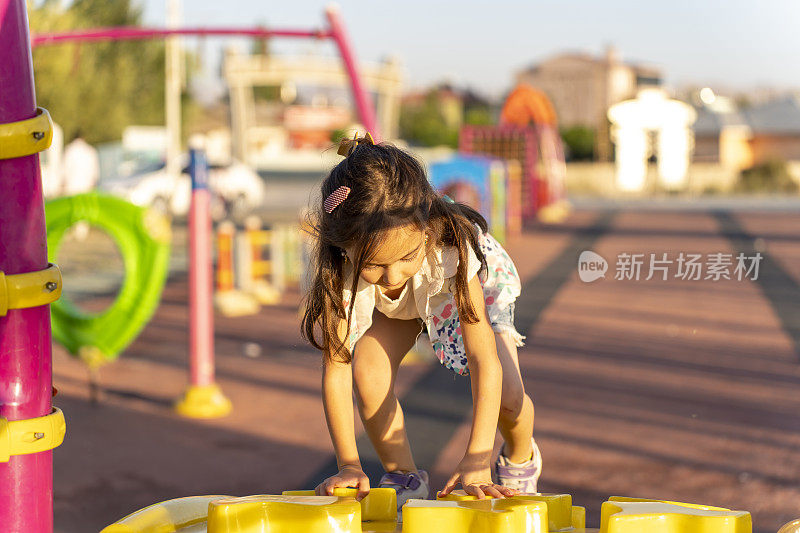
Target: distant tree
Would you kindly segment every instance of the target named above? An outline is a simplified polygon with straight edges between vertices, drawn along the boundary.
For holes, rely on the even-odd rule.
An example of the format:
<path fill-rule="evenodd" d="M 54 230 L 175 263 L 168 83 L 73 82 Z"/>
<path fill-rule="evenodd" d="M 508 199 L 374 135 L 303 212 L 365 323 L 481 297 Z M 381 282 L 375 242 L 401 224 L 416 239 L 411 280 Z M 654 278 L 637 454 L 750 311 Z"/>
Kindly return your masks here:
<path fill-rule="evenodd" d="M 330 139 L 333 144 L 337 144 L 348 135 L 351 130 L 346 129 L 336 129 L 332 131 L 330 135 Z"/>
<path fill-rule="evenodd" d="M 561 135 L 568 152 L 567 156 L 569 160 L 590 160 L 594 158 L 595 133 L 593 129 L 583 126 L 575 126 L 561 130 Z"/>
<path fill-rule="evenodd" d="M 62 126 L 66 143 L 70 141 L 79 129 L 89 143 L 98 143 L 119 139 L 124 128 L 129 125 L 164 125 L 165 44 L 162 40 L 90 43 L 70 43 L 37 47 L 33 53 L 33 59 L 38 105 L 48 109 L 56 122 Z M 66 7 L 60 0 L 45 0 L 28 4 L 31 33 L 39 33 L 108 26 L 136 26 L 141 24 L 143 8 L 129 0 L 75 0 Z M 191 119 L 191 106 L 184 96 L 184 123 Z"/>
<path fill-rule="evenodd" d="M 745 94 L 738 94 L 734 99 L 736 106 L 739 110 L 743 110 L 748 109 L 754 105 L 749 95 Z"/>
<path fill-rule="evenodd" d="M 267 56 L 271 55 L 271 43 L 270 38 L 267 37 L 263 38 L 253 38 L 250 47 L 250 53 L 253 55 L 260 55 Z M 264 30 L 269 29 L 267 24 L 263 19 L 257 25 L 259 29 Z"/>
<path fill-rule="evenodd" d="M 253 96 L 256 101 L 279 102 L 281 99 L 281 87 L 276 85 L 272 85 L 268 86 L 253 86 Z"/>
<path fill-rule="evenodd" d="M 787 162 L 781 159 L 773 159 L 746 169 L 742 170 L 736 183 L 734 189 L 737 192 L 750 193 L 797 193 L 800 188 L 797 183 L 793 178 L 788 168 Z"/>
<path fill-rule="evenodd" d="M 401 108 L 400 119 L 400 136 L 410 142 L 424 146 L 449 146 L 457 149 L 458 141 L 458 130 L 447 126 L 445 119 L 438 106 L 436 93 L 431 92 L 425 99 L 422 104 L 405 105 Z"/>
<path fill-rule="evenodd" d="M 494 122 L 491 110 L 488 106 L 474 106 L 476 107 L 471 107 L 465 110 L 464 123 L 468 125 L 475 125 L 480 126 L 493 124 Z"/>

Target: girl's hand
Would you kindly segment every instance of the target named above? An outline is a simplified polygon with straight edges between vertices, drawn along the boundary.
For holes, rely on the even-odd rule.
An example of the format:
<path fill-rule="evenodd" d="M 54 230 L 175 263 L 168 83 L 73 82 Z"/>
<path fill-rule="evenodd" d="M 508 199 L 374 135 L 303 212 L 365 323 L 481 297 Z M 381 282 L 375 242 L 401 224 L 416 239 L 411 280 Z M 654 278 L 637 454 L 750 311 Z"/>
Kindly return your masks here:
<path fill-rule="evenodd" d="M 500 498 L 513 496 L 520 493 L 515 489 L 494 484 L 491 479 L 491 470 L 486 464 L 478 465 L 471 464 L 465 460 L 461 460 L 455 472 L 449 479 L 444 488 L 439 494 L 439 496 L 445 496 L 451 492 L 457 485 L 460 482 L 465 492 L 475 496 L 480 500 L 488 496 Z"/>
<path fill-rule="evenodd" d="M 333 495 L 334 488 L 341 487 L 353 487 L 358 489 L 356 500 L 360 501 L 369 493 L 370 487 L 369 480 L 359 465 L 345 465 L 340 469 L 339 473 L 326 479 L 315 488 L 315 495 Z"/>

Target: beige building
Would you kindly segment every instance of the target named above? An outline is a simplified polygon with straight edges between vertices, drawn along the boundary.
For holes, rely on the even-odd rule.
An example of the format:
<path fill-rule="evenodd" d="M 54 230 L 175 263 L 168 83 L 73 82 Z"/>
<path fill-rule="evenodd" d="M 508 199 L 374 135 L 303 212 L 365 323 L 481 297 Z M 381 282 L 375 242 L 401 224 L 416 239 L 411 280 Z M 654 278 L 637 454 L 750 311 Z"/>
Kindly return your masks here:
<path fill-rule="evenodd" d="M 696 106 L 697 120 L 693 125 L 694 143 L 693 161 L 700 163 L 718 163 L 723 166 L 737 171 L 752 165 L 753 161 L 749 143 L 751 132 L 750 128 L 745 118 L 731 99 L 721 96 L 715 96 L 712 102 Z"/>
<path fill-rule="evenodd" d="M 527 84 L 544 91 L 553 104 L 557 114 L 560 127 L 585 126 L 592 128 L 596 134 L 596 158 L 600 160 L 611 160 L 611 148 L 607 112 L 610 106 L 621 101 L 635 97 L 639 90 L 646 87 L 661 86 L 661 71 L 654 68 L 622 62 L 614 47 L 609 47 L 604 57 L 598 58 L 585 53 L 564 53 L 553 56 L 516 74 L 515 82 Z"/>
<path fill-rule="evenodd" d="M 772 159 L 792 161 L 800 161 L 800 99 L 795 95 L 785 95 L 739 111 L 731 101 L 723 97 L 717 97 L 713 104 L 704 106 L 698 109 L 698 122 L 694 125 L 695 135 L 695 161 L 718 163 L 737 170 L 764 163 Z M 720 100 L 728 105 L 719 105 Z"/>
<path fill-rule="evenodd" d="M 750 140 L 750 146 L 754 163 L 758 164 L 772 159 L 795 160 L 800 160 L 800 98 L 796 95 L 788 95 L 742 111 L 752 132 Z"/>

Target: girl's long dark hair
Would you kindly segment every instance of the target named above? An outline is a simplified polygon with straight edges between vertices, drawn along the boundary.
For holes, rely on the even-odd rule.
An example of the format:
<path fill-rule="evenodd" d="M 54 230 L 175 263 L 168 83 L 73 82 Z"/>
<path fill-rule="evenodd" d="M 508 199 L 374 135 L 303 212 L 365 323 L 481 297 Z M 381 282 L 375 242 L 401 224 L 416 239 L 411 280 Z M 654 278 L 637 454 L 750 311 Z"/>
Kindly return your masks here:
<path fill-rule="evenodd" d="M 429 235 L 428 247 L 447 245 L 457 247 L 459 260 L 455 280 L 454 294 L 460 319 L 468 323 L 475 323 L 480 319 L 469 298 L 467 271 L 469 245 L 486 269 L 486 261 L 478 245 L 476 224 L 482 232 L 487 230 L 487 223 L 479 213 L 468 206 L 443 199 L 432 188 L 420 163 L 412 156 L 400 149 L 385 143 L 374 145 L 362 139 L 351 153 L 332 170 L 322 183 L 321 196 L 315 209 L 309 216 L 308 227 L 316 242 L 313 264 L 314 275 L 310 290 L 304 299 L 305 309 L 301 327 L 302 335 L 328 359 L 349 363 L 352 357 L 338 333 L 341 322 L 352 316 L 360 273 L 374 255 L 385 230 L 412 224 Z M 351 188 L 348 197 L 329 214 L 322 209 L 322 202 L 341 185 Z M 353 251 L 352 277 L 350 291 L 353 296 L 349 302 L 343 302 L 344 277 L 348 274 L 345 267 L 344 249 Z M 350 335 L 350 321 L 346 321 L 346 338 Z"/>

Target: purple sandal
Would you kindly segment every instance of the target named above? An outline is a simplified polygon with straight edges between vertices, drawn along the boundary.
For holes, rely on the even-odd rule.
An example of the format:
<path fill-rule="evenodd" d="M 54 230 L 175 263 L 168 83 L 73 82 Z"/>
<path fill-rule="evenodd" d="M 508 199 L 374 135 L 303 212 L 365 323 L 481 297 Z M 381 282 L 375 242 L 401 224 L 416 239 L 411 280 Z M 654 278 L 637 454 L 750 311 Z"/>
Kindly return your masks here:
<path fill-rule="evenodd" d="M 497 483 L 503 486 L 519 490 L 522 493 L 537 493 L 537 486 L 542 466 L 541 454 L 535 441 L 532 437 L 532 458 L 521 464 L 512 463 L 503 455 L 504 447 L 502 448 L 495 464 L 495 472 L 497 479 Z"/>
<path fill-rule="evenodd" d="M 429 495 L 429 477 L 427 472 L 422 469 L 417 472 L 390 472 L 383 475 L 378 486 L 384 488 L 394 488 L 397 494 L 397 507 L 398 513 L 407 500 L 412 499 L 427 499 Z"/>

